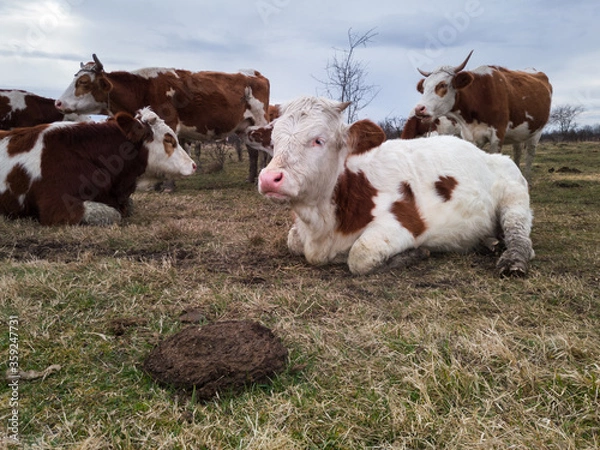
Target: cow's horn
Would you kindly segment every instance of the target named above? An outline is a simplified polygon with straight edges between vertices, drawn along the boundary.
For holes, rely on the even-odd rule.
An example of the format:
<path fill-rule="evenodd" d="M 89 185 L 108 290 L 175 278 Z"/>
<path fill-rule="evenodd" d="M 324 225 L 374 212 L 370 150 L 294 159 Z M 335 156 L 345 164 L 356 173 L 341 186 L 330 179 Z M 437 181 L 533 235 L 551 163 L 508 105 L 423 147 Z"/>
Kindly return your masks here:
<path fill-rule="evenodd" d="M 461 65 L 455 67 L 453 70 L 454 73 L 457 73 L 464 69 L 464 68 L 469 60 L 474 50 L 471 50 L 471 51 Z"/>
<path fill-rule="evenodd" d="M 92 57 L 95 64 L 95 68 L 94 71 L 97 72 L 102 72 L 103 70 L 103 65 L 99 60 L 96 54 L 92 54 Z"/>
<path fill-rule="evenodd" d="M 424 71 L 419 68 L 416 69 L 420 72 L 419 73 L 425 77 L 426 77 L 430 76 L 432 72 L 428 72 Z"/>

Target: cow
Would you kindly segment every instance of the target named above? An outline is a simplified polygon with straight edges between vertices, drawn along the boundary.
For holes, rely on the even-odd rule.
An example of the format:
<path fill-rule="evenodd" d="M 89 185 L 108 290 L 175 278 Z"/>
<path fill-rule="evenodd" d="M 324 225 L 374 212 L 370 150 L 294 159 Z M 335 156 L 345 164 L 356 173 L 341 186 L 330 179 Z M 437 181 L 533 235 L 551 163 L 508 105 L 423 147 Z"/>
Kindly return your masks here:
<path fill-rule="evenodd" d="M 268 155 L 269 159 L 273 154 L 273 144 L 271 138 L 271 132 L 274 121 L 281 115 L 281 107 L 280 103 L 275 105 L 269 105 L 269 124 L 266 126 L 253 126 L 248 129 L 247 139 L 252 143 L 253 147 L 261 150 Z"/>
<path fill-rule="evenodd" d="M 82 121 L 89 120 L 89 116 L 80 116 L 76 114 L 69 114 L 65 115 L 55 108 L 55 100 L 50 98 L 37 95 L 28 91 L 12 89 L 0 89 L 0 130 L 8 130 L 13 128 L 34 126 L 40 124 L 49 123 L 66 120 L 77 121 Z"/>
<path fill-rule="evenodd" d="M 431 121 L 426 121 L 423 119 L 418 117 L 413 114 L 405 122 L 400 138 L 403 139 L 413 139 L 421 137 L 426 137 L 440 135 L 448 135 L 461 136 L 461 130 L 456 121 L 443 116 L 441 116 Z"/>
<path fill-rule="evenodd" d="M 35 217 L 42 225 L 81 224 L 105 225 L 118 222 L 130 213 L 130 196 L 135 189 L 137 178 L 145 173 L 152 175 L 185 176 L 191 175 L 196 169 L 196 164 L 181 147 L 173 130 L 149 108 L 144 108 L 134 116 L 120 111 L 115 117 L 104 122 L 59 122 L 0 132 L 0 213 L 10 218 Z"/>
<path fill-rule="evenodd" d="M 441 116 L 434 120 L 426 120 L 419 118 L 413 114 L 407 120 L 403 128 L 400 139 L 413 139 L 423 137 L 442 135 L 450 135 L 462 137 L 462 131 L 456 120 L 447 118 L 446 116 Z M 513 146 L 513 159 L 516 165 L 520 167 L 521 154 L 522 156 L 523 143 L 515 143 Z M 529 162 L 529 167 L 532 165 Z M 530 157 L 533 159 L 533 155 Z"/>
<path fill-rule="evenodd" d="M 145 106 L 150 106 L 181 137 L 196 140 L 210 140 L 237 133 L 244 137 L 249 126 L 266 124 L 270 89 L 270 81 L 257 71 L 233 74 L 209 71 L 194 72 L 167 68 L 146 68 L 129 72 L 125 71 L 106 72 L 98 57 L 93 53 L 93 62 L 83 63 L 64 93 L 55 102 L 56 109 L 64 113 L 76 112 L 91 114 L 107 109 L 112 115 L 122 111 L 131 113 Z M 254 182 L 256 178 L 258 151 L 250 145 L 248 149 L 251 162 L 248 181 Z"/>
<path fill-rule="evenodd" d="M 470 71 L 463 71 L 473 52 L 472 50 L 463 63 L 456 67 L 442 66 L 431 72 L 417 69 L 425 78 L 418 81 L 417 90 L 423 95 L 414 109 L 415 116 L 426 121 L 431 121 L 443 116 L 456 120 L 461 129 L 462 137 L 482 148 L 486 143 L 490 144 L 488 152 L 493 153 L 499 152 L 504 144 L 524 144 L 526 149 L 525 166 L 524 174 L 528 180 L 531 175 L 531 169 L 536 147 L 549 116 L 551 107 L 552 87 L 546 75 L 542 72 L 513 71 L 503 67 L 485 65 Z M 518 160 L 520 158 L 521 147 L 514 147 Z"/>
<path fill-rule="evenodd" d="M 304 255 L 309 264 L 347 263 L 350 273 L 360 275 L 409 264 L 426 257 L 433 251 L 468 251 L 503 235 L 505 249 L 496 265 L 500 276 L 522 276 L 527 273 L 530 259 L 534 256 L 530 234 L 532 219 L 527 182 L 514 162 L 506 155 L 485 153 L 467 141 L 451 136 L 440 136 L 416 140 L 386 139 L 383 130 L 367 118 L 346 126 L 342 113 L 349 103 L 313 97 L 301 97 L 283 106 L 281 115 L 270 128 L 273 144 L 273 160 L 260 172 L 258 186 L 260 194 L 276 202 L 289 204 L 296 218 L 288 234 L 287 245 L 293 255 Z"/>

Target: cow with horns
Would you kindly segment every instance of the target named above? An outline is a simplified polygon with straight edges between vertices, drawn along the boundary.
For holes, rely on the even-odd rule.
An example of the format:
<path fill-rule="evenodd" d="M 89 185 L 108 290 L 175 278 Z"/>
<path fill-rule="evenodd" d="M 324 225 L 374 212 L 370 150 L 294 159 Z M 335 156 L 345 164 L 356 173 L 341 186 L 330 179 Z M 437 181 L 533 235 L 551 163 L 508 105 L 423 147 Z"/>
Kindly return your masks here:
<path fill-rule="evenodd" d="M 401 266 L 427 256 L 429 251 L 466 251 L 501 236 L 507 245 L 497 264 L 500 275 L 525 275 L 534 253 L 530 237 L 532 222 L 527 183 L 512 160 L 508 156 L 482 152 L 469 142 L 448 135 L 414 140 L 386 140 L 382 129 L 369 120 L 362 120 L 347 126 L 341 114 L 348 104 L 314 97 L 302 97 L 282 107 L 281 116 L 264 130 L 265 144 L 270 131 L 273 145 L 273 159 L 259 175 L 259 192 L 274 201 L 289 203 L 295 215 L 295 222 L 288 234 L 288 248 L 293 254 L 302 255 L 312 264 L 347 263 L 352 274 L 365 274 L 386 268 Z"/>
<path fill-rule="evenodd" d="M 237 132 L 244 140 L 248 127 L 267 124 L 270 86 L 269 80 L 256 71 L 232 74 L 208 71 L 195 72 L 165 68 L 146 68 L 130 72 L 126 71 L 106 72 L 101 62 L 94 53 L 93 61 L 81 66 L 70 85 L 54 104 L 58 110 L 64 113 L 76 112 L 90 114 L 100 114 L 104 111 L 114 114 L 122 111 L 130 113 L 149 105 L 180 137 L 196 140 L 216 139 Z M 251 167 L 248 180 L 255 181 L 258 153 L 249 141 L 248 146 Z"/>
<path fill-rule="evenodd" d="M 552 88 L 546 75 L 542 72 L 513 71 L 499 66 L 482 66 L 470 71 L 463 71 L 473 52 L 471 51 L 465 60 L 457 67 L 443 66 L 431 72 L 417 69 L 425 77 L 418 82 L 417 89 L 422 95 L 421 99 L 414 109 L 413 115 L 427 123 L 443 116 L 456 121 L 461 130 L 461 136 L 481 148 L 489 142 L 489 153 L 499 152 L 503 144 L 513 144 L 517 162 L 521 152 L 520 144 L 524 144 L 526 148 L 525 176 L 529 179 L 535 150 L 543 129 L 549 118 L 551 104 Z"/>

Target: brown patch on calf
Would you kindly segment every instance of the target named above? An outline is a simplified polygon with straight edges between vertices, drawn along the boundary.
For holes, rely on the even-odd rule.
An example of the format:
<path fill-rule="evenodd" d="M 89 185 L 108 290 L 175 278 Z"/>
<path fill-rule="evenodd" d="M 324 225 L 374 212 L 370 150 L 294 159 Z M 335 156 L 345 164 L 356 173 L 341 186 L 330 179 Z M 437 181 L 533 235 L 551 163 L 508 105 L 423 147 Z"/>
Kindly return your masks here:
<path fill-rule="evenodd" d="M 379 146 L 386 140 L 385 132 L 377 125 L 368 119 L 364 119 L 356 122 L 351 125 L 348 131 L 348 137 L 347 141 L 352 154 L 359 154 L 367 152 L 371 149 Z"/>
<path fill-rule="evenodd" d="M 337 231 L 343 234 L 351 234 L 361 230 L 369 224 L 373 219 L 372 211 L 375 206 L 374 199 L 378 192 L 369 181 L 363 172 L 354 173 L 346 169 L 346 170 L 339 178 L 335 188 L 333 200 L 336 206 Z"/>
<path fill-rule="evenodd" d="M 418 209 L 413 191 L 408 182 L 402 182 L 400 186 L 400 191 L 403 196 L 402 200 L 397 201 L 392 204 L 391 211 L 402 225 L 405 228 L 415 237 L 417 237 L 423 233 L 427 228 L 425 223 L 421 217 Z"/>
<path fill-rule="evenodd" d="M 28 191 L 30 183 L 30 179 L 28 174 L 24 167 L 19 164 L 14 167 L 8 174 L 6 178 L 6 183 L 14 196 L 19 196 L 24 194 Z"/>
<path fill-rule="evenodd" d="M 34 146 L 38 139 L 40 133 L 48 127 L 48 125 L 40 125 L 32 128 L 20 128 L 13 130 L 10 134 L 10 140 L 7 147 L 8 156 L 12 156 L 30 151 Z"/>
<path fill-rule="evenodd" d="M 452 196 L 454 189 L 458 185 L 458 181 L 454 177 L 448 176 L 441 176 L 435 183 L 435 189 L 438 195 L 446 202 L 450 200 Z"/>
<path fill-rule="evenodd" d="M 17 165 L 9 172 L 5 180 L 6 184 L 8 188 L 4 192 L 0 194 L 0 214 L 3 214 L 9 217 L 21 217 L 23 211 L 23 207 L 19 201 L 19 196 L 26 194 L 28 189 L 29 189 L 30 179 L 25 169 L 21 165 Z"/>

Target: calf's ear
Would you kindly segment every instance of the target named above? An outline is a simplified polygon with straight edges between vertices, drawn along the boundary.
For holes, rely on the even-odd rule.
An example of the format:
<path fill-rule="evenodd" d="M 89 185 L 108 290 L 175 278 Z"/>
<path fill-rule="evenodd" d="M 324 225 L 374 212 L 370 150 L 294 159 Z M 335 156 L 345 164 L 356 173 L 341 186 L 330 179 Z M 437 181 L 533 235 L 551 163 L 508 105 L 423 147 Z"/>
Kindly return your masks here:
<path fill-rule="evenodd" d="M 149 129 L 146 125 L 129 114 L 124 112 L 119 112 L 115 117 L 115 118 L 120 129 L 126 138 L 128 140 L 132 142 L 139 142 L 147 138 Z"/>
<path fill-rule="evenodd" d="M 424 83 L 425 79 L 423 78 L 424 79 L 420 79 L 416 87 L 417 91 L 421 93 L 421 95 L 424 91 Z"/>
<path fill-rule="evenodd" d="M 348 101 L 344 102 L 340 102 L 336 107 L 336 108 L 340 113 L 344 111 L 352 102 L 351 101 Z"/>
<path fill-rule="evenodd" d="M 363 119 L 354 123 L 349 127 L 348 134 L 347 143 L 351 153 L 354 154 L 358 154 L 366 152 L 373 148 L 377 147 L 383 143 L 386 139 L 383 129 L 373 122 L 367 119 Z"/>

